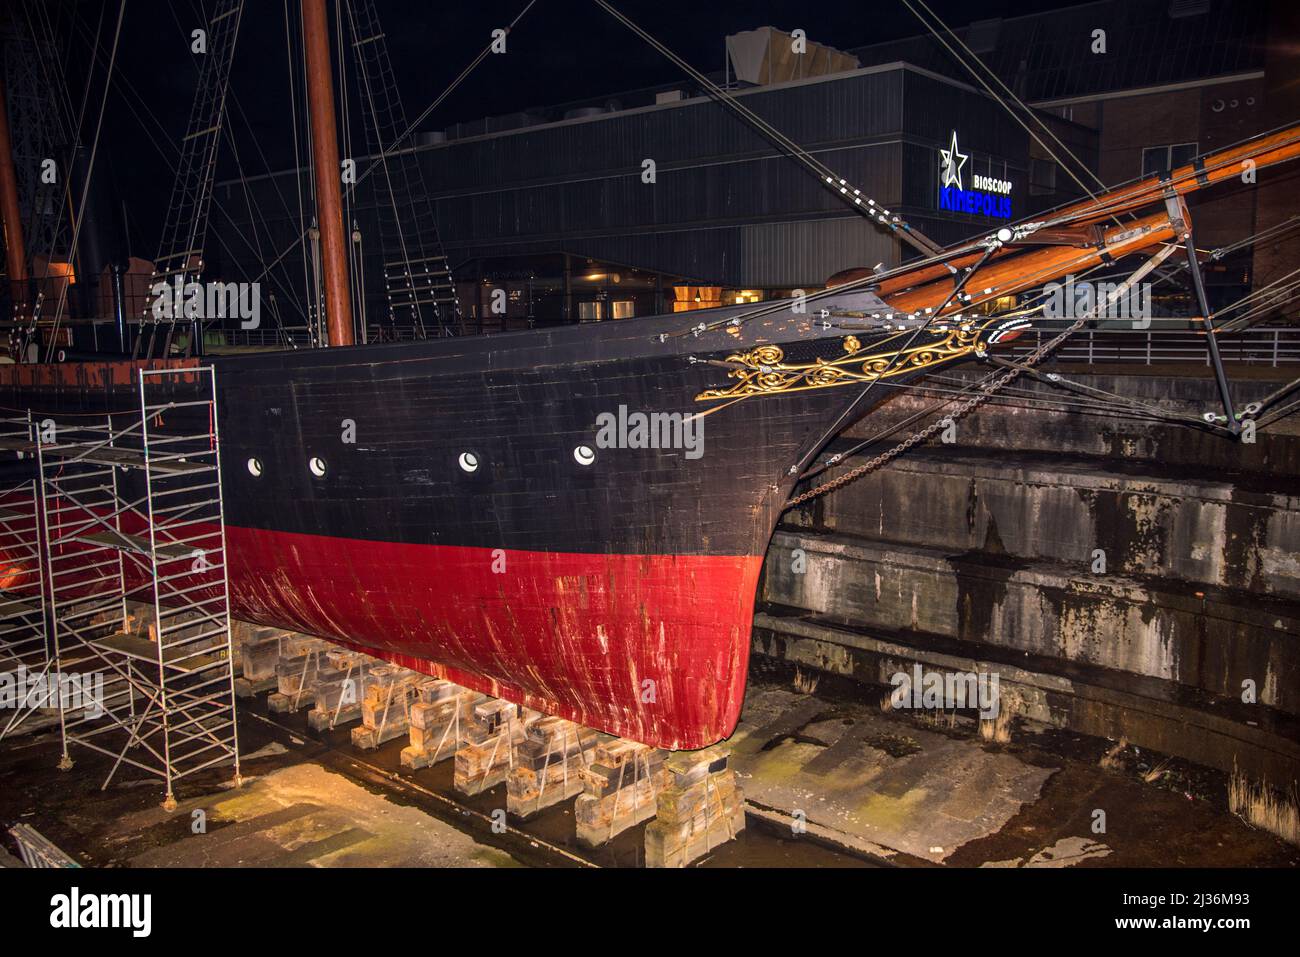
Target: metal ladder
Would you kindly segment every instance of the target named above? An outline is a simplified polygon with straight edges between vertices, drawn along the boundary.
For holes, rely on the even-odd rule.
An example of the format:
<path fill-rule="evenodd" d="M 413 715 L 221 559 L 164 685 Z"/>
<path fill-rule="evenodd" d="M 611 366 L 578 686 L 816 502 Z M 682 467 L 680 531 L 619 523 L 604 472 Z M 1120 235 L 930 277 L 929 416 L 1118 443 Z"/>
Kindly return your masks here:
<path fill-rule="evenodd" d="M 166 784 L 165 808 L 176 807 L 174 783 L 199 771 L 231 761 L 240 780 L 229 618 L 229 600 L 214 372 L 210 367 L 139 370 L 139 409 L 134 413 L 59 424 L 56 442 L 39 446 L 46 504 L 46 550 L 57 670 L 98 676 L 91 707 L 63 711 L 64 768 L 71 767 L 70 743 L 114 757 L 104 788 L 124 764 L 161 777 Z M 151 621 L 134 630 L 127 601 L 149 599 Z"/>

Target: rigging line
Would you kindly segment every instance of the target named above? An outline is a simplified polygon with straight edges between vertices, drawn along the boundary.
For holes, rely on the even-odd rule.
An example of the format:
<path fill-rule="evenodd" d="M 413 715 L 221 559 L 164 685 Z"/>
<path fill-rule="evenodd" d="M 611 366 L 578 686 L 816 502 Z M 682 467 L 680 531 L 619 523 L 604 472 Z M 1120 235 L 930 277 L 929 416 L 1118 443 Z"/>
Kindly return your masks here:
<path fill-rule="evenodd" d="M 1175 176 L 1172 170 L 1167 180 L 1151 174 L 1135 177 L 1112 188 L 1108 199 L 1104 194 L 1091 204 L 1084 201 L 1069 201 L 1038 215 L 1050 218 L 1035 221 L 1023 220 L 1016 224 L 1023 227 L 1032 226 L 1036 230 L 1069 224 L 1084 218 L 1110 216 L 1122 207 L 1130 207 L 1135 210 L 1162 202 L 1171 189 L 1200 179 L 1202 175 L 1238 166 L 1242 159 L 1226 155 L 1261 140 L 1279 134 L 1292 128 L 1284 126 L 1268 132 L 1245 138 L 1218 151 L 1222 158 L 1210 165 L 1204 165 L 1198 169 L 1192 164 L 1186 164 L 1188 172 Z M 1300 131 L 1268 148 L 1269 153 L 1300 143 Z M 949 255 L 958 254 L 950 249 Z"/>
<path fill-rule="evenodd" d="M 1208 261 L 1219 261 L 1241 249 L 1257 245 L 1265 240 L 1272 239 L 1300 227 L 1300 215 L 1296 215 L 1271 226 L 1209 252 L 1207 257 Z M 1189 268 L 1189 263 L 1184 258 L 1173 265 L 1163 269 L 1153 285 L 1171 281 Z M 1228 324 L 1236 320 L 1227 320 Z M 1233 307 L 1229 305 L 1224 311 Z"/>
<path fill-rule="evenodd" d="M 416 128 L 450 95 L 490 53 L 495 40 L 492 40 L 432 103 L 427 106 L 421 113 L 390 146 L 386 155 L 390 155 L 398 150 L 400 144 L 415 132 Z M 266 269 L 272 268 L 306 239 L 307 231 L 303 230 L 277 257 Z M 536 4 L 537 0 L 529 1 L 504 30 L 507 36 L 528 11 Z M 376 159 L 365 171 L 359 173 L 355 183 L 349 185 L 348 190 L 355 190 L 378 166 L 380 161 Z"/>
<path fill-rule="evenodd" d="M 82 101 L 77 114 L 76 125 L 71 131 L 74 145 L 79 144 L 82 138 L 82 127 L 84 123 L 93 77 L 93 70 L 88 70 L 86 84 L 83 92 Z M 104 4 L 100 9 L 100 15 L 93 36 L 93 48 L 97 51 L 102 45 L 100 38 L 103 26 L 104 18 L 108 5 Z"/>
<path fill-rule="evenodd" d="M 38 56 L 37 61 L 44 77 L 47 91 L 54 108 L 59 130 L 70 130 L 74 121 L 74 113 L 66 85 L 62 80 L 62 76 L 53 74 L 50 65 L 43 56 Z M 23 9 L 29 31 L 38 50 L 48 49 L 53 57 L 57 57 L 57 46 L 43 3 L 36 3 L 37 17 L 40 21 L 40 31 L 32 17 L 31 3 L 23 3 Z"/>
<path fill-rule="evenodd" d="M 292 136 L 294 152 L 295 185 L 298 203 L 299 233 L 305 235 L 307 228 L 303 199 L 302 178 L 302 165 L 300 156 L 299 135 L 298 104 L 295 79 L 295 59 L 292 40 L 294 34 L 291 26 L 289 14 L 289 0 L 284 0 L 284 19 L 289 86 L 290 109 Z M 308 331 L 309 340 L 314 346 L 315 342 L 310 311 L 312 298 L 310 276 L 305 256 L 301 257 L 303 280 L 303 302 L 308 304 L 305 321 Z"/>
<path fill-rule="evenodd" d="M 176 173 L 177 166 L 168 150 L 161 145 L 165 141 L 170 147 L 173 139 L 144 98 L 126 76 L 118 74 L 112 78 L 125 95 L 125 104 L 163 160 L 172 174 Z M 223 208 L 223 213 L 237 232 L 243 232 Z M 232 251 L 218 235 L 218 241 L 228 253 Z M 133 96 L 140 107 L 140 111 L 130 102 Z M 156 132 L 145 122 L 146 118 L 152 122 L 156 128 Z M 103 58 L 97 49 L 96 54 L 96 62 Z M 184 33 L 184 28 L 177 20 L 177 24 Z M 290 212 L 286 203 L 286 213 Z"/>
<path fill-rule="evenodd" d="M 1273 313 L 1283 311 L 1294 302 L 1300 289 L 1300 280 L 1293 280 L 1285 286 L 1271 292 L 1268 297 L 1253 305 L 1247 312 L 1233 318 L 1234 327 L 1222 331 L 1225 336 L 1238 335 L 1250 332 L 1258 323 L 1257 321 Z M 1221 331 L 1217 326 L 1215 332 Z"/>
<path fill-rule="evenodd" d="M 191 273 L 189 262 L 196 253 L 201 256 L 206 245 L 221 134 L 234 143 L 225 100 L 232 96 L 229 86 L 233 55 L 244 6 L 240 0 L 230 12 L 235 18 L 228 43 L 229 52 L 223 49 L 216 60 L 201 67 L 195 62 L 197 78 L 196 95 L 192 102 L 187 131 L 193 131 L 198 120 L 208 122 L 210 118 L 201 111 L 204 105 L 215 105 L 215 137 L 205 142 L 184 140 L 176 169 L 180 176 L 173 184 L 167 216 L 159 242 L 159 258 L 170 258 L 182 250 L 187 251 L 185 259 L 173 275 L 197 281 L 205 264 L 200 257 L 198 270 Z M 203 0 L 191 0 L 191 10 L 215 42 L 216 32 Z M 204 333 L 204 320 L 194 316 L 192 322 L 183 323 L 193 330 L 187 338 L 184 355 L 188 357 Z M 167 329 L 161 348 L 164 358 L 170 354 L 176 327 L 185 317 L 174 313 L 168 318 Z M 205 70 L 211 64 L 215 70 L 217 96 L 210 101 L 202 99 L 207 89 L 204 84 Z M 161 322 L 156 316 L 145 351 L 147 357 L 152 355 Z M 172 4 L 168 9 L 183 38 L 190 35 Z M 182 185 L 187 173 L 196 173 L 199 179 L 192 193 Z M 260 243 L 255 222 L 251 224 L 255 243 Z M 242 178 L 242 166 L 236 156 L 236 163 Z M 137 341 L 137 355 L 143 339 Z"/>
<path fill-rule="evenodd" d="M 923 255 L 933 254 L 940 249 L 938 245 L 899 217 L 869 198 L 864 206 L 860 190 L 852 187 L 841 177 L 802 147 L 742 103 L 605 0 L 595 0 L 596 4 L 697 82 L 713 99 L 731 110 L 786 152 L 795 160 L 817 176 L 824 186 L 837 195 L 854 211 L 877 224 L 885 226 L 894 234 Z"/>
<path fill-rule="evenodd" d="M 271 233 L 271 228 L 253 202 L 252 193 L 244 176 L 242 164 L 238 153 L 233 131 L 227 129 L 223 131 L 226 135 L 234 163 L 239 174 L 246 206 L 248 210 L 250 227 L 253 237 L 253 243 L 251 248 L 260 262 L 263 258 L 263 252 L 262 235 L 258 228 L 258 219 L 261 218 L 262 228 L 270 237 Z M 274 316 L 277 324 L 282 324 L 277 310 Z M 301 307 L 297 308 L 301 313 Z"/>
<path fill-rule="evenodd" d="M 97 121 L 77 218 L 74 226 L 71 244 L 71 249 L 75 253 L 82 225 L 94 170 L 106 106 L 111 88 L 111 77 L 115 62 L 123 19 L 127 0 L 120 0 L 119 11 L 115 29 L 112 49 Z M 57 335 L 70 283 L 61 283 L 61 288 L 47 354 L 47 364 L 53 357 Z"/>
<path fill-rule="evenodd" d="M 891 388 L 920 397 L 927 394 L 950 397 L 921 409 L 844 450 L 835 453 L 815 469 L 810 469 L 801 475 L 799 480 L 804 481 L 820 475 L 845 459 L 854 456 L 896 434 L 914 423 L 938 413 L 961 396 L 971 394 L 972 384 L 961 388 L 945 388 L 929 384 L 881 383 L 887 388 Z M 1099 415 L 1136 421 L 1157 422 L 1163 419 L 1125 409 L 1109 409 L 1106 403 L 1098 402 L 1089 403 L 1066 397 L 1044 397 L 1039 393 L 1005 387 L 987 400 L 992 403 L 1050 411 L 1073 410 L 1082 414 Z M 1199 419 L 1178 419 L 1177 424 L 1202 424 Z M 991 373 L 985 377 L 985 382 L 991 381 L 997 373 Z"/>
<path fill-rule="evenodd" d="M 237 229 L 245 243 L 256 255 L 260 263 L 264 258 L 262 235 L 258 228 L 258 220 L 261 219 L 261 228 L 269 238 L 273 233 L 261 208 L 253 203 L 251 193 L 239 154 L 232 123 L 222 123 L 222 132 L 227 140 L 240 182 L 249 214 L 249 225 L 253 239 L 252 243 Z M 254 132 L 237 94 L 227 86 L 227 94 L 240 114 L 250 132 Z M 203 0 L 191 6 L 201 23 L 208 24 L 210 20 Z M 287 216 L 291 216 L 291 212 L 275 178 L 271 176 L 272 186 Z M 252 138 L 260 158 L 270 173 L 271 167 L 257 136 L 253 134 Z M 177 15 L 174 5 L 171 9 L 174 21 L 184 36 L 189 34 Z M 272 314 L 280 332 L 284 333 L 282 320 L 278 308 Z M 229 247 L 218 237 L 222 247 L 229 251 Z M 302 308 L 294 300 L 293 304 L 301 314 Z M 195 61 L 196 72 L 201 76 L 201 70 Z M 233 219 L 226 213 L 227 219 Z"/>
<path fill-rule="evenodd" d="M 1263 428 L 1289 415 L 1294 411 L 1300 408 L 1300 398 L 1260 418 L 1256 423 L 1256 428 Z"/>
<path fill-rule="evenodd" d="M 1243 324 L 1226 331 L 1221 338 L 1225 342 L 1234 336 L 1245 336 L 1251 333 L 1268 330 L 1266 323 L 1295 304 L 1300 295 L 1300 289 L 1293 286 L 1288 294 L 1277 302 L 1261 303 L 1240 318 Z"/>
<path fill-rule="evenodd" d="M 74 153 L 81 139 L 81 133 L 94 76 L 93 67 L 87 70 L 86 81 L 81 103 L 73 128 L 68 131 Z M 70 183 L 59 191 L 60 195 L 59 208 L 55 222 L 60 224 L 64 222 L 70 199 L 71 187 Z M 51 248 L 41 275 L 34 277 L 42 287 L 50 278 L 50 270 L 55 261 L 54 256 L 55 250 Z M 93 38 L 92 48 L 97 54 L 100 46 L 99 34 L 102 30 L 107 4 L 100 7 L 99 18 Z M 38 310 L 33 308 L 29 326 L 29 335 L 38 335 Z M 76 249 L 74 237 L 69 248 L 68 255 L 70 264 L 74 261 Z M 67 284 L 65 281 L 63 294 L 65 297 Z M 58 235 L 56 226 L 55 240 Z M 75 16 L 72 21 L 77 22 Z"/>
<path fill-rule="evenodd" d="M 1064 152 L 1105 191 L 1105 183 L 1075 155 L 1070 150 L 1050 129 L 974 52 L 923 0 L 915 0 L 933 18 L 969 56 L 970 61 L 980 66 L 1026 114 L 1034 118 L 1039 127 L 1051 137 Z M 945 47 L 954 57 L 1006 110 L 1053 159 L 1057 161 L 1088 196 L 1095 200 L 1097 196 L 1038 136 L 979 75 L 977 71 L 953 49 L 912 4 L 912 0 L 901 0 L 917 18 Z"/>
<path fill-rule="evenodd" d="M 1109 187 L 1109 191 L 1116 192 L 1136 187 L 1149 180 L 1154 181 L 1142 191 L 1160 194 L 1151 200 L 1152 204 L 1163 197 L 1163 189 L 1168 184 L 1160 179 L 1160 174 L 1144 173 Z M 1215 151 L 1224 154 L 1233 152 L 1254 142 L 1272 137 L 1292 128 L 1295 124 L 1285 124 L 1269 130 L 1247 136 L 1233 143 L 1227 144 Z M 1081 200 L 1067 200 L 1056 206 L 1044 211 L 1039 215 L 1050 215 L 1080 204 Z M 1297 139 L 1296 135 L 1270 148 L 1270 152 L 1294 144 Z M 1215 169 L 1220 169 L 1235 164 L 1237 160 L 1224 160 Z M 1194 171 L 1176 182 L 1183 182 L 1200 174 Z M 1189 162 L 1185 166 L 1193 165 Z"/>
<path fill-rule="evenodd" d="M 882 272 L 806 294 L 803 298 L 809 302 L 865 288 L 882 281 L 933 265 L 944 264 L 953 258 L 984 248 L 985 242 L 973 242 L 966 246 L 940 251 L 934 255 L 886 270 Z M 695 335 L 727 325 L 738 325 L 751 320 L 789 309 L 797 300 L 792 297 L 774 301 L 764 306 L 733 316 L 724 317 L 709 323 L 700 323 L 672 333 L 663 333 L 664 338 L 678 338 L 688 335 Z"/>
<path fill-rule="evenodd" d="M 1042 409 L 1074 409 L 1095 414 L 1115 415 L 1133 419 L 1152 420 L 1152 416 L 1138 412 L 1121 404 L 1102 400 L 1088 402 L 1055 393 L 1047 394 L 1042 391 L 1007 386 L 1000 390 L 997 397 L 1005 401 L 1013 401 L 1027 407 Z M 949 376 L 932 375 L 927 378 L 927 382 L 917 386 L 918 391 L 932 391 L 936 394 L 961 394 L 961 388 L 949 388 L 929 385 L 928 380 L 932 378 L 939 382 L 950 382 L 963 386 L 963 381 Z M 1184 421 L 1188 419 L 1188 415 L 1155 407 L 1161 416 L 1171 415 L 1181 417 Z M 990 378 L 997 373 L 989 373 Z"/>
<path fill-rule="evenodd" d="M 925 260 L 919 260 L 878 273 L 806 294 L 805 301 L 812 302 L 864 288 L 888 279 L 894 278 L 912 271 L 947 262 L 952 259 L 988 247 L 990 240 L 982 240 L 954 250 L 948 251 Z M 671 333 L 663 333 L 664 338 L 679 338 L 689 334 L 697 334 L 727 325 L 739 325 L 745 322 L 789 309 L 796 299 L 788 298 L 774 301 L 766 305 L 735 316 L 728 316 L 709 323 L 702 323 Z M 885 306 L 890 312 L 891 316 L 906 317 L 912 314 L 890 307 L 886 301 Z M 1101 263 L 1083 269 L 1079 276 L 1086 276 L 1101 268 Z M 1046 293 L 1041 290 L 1025 301 L 1030 302 L 1044 297 Z M 998 314 L 1010 317 L 1018 316 L 1019 310 Z"/>
<path fill-rule="evenodd" d="M 1005 358 L 988 355 L 988 360 L 1005 368 L 1016 368 L 1036 379 L 1063 390 L 1080 392 L 1097 398 L 1099 407 L 1114 409 L 1126 409 L 1144 414 L 1154 419 L 1171 421 L 1179 423 L 1200 425 L 1203 421 L 1195 416 L 1167 411 L 1157 406 L 1068 379 L 1056 373 L 1046 373 L 1038 369 L 1020 366 L 1013 358 Z"/>
<path fill-rule="evenodd" d="M 1296 378 L 1279 387 L 1263 398 L 1248 404 L 1243 411 L 1246 417 L 1258 419 L 1260 413 L 1272 407 L 1300 387 L 1300 378 Z"/>
<path fill-rule="evenodd" d="M 1271 298 L 1295 288 L 1300 281 L 1292 278 L 1300 274 L 1300 267 L 1297 267 L 1269 282 L 1218 311 L 1216 318 L 1226 312 L 1235 310 L 1253 299 L 1262 300 L 1252 307 L 1252 311 L 1261 307 L 1271 307 L 1274 303 L 1264 302 L 1265 297 Z M 1220 326 L 1215 328 L 1216 333 L 1221 328 L 1228 325 L 1238 323 L 1244 318 L 1239 316 L 1226 321 Z M 1278 286 L 1286 280 L 1292 280 L 1284 286 Z"/>
<path fill-rule="evenodd" d="M 368 73 L 362 64 L 358 63 L 358 69 L 366 95 L 366 103 L 369 107 L 374 128 L 376 142 L 380 147 L 379 162 L 382 166 L 384 177 L 388 190 L 388 201 L 392 212 L 403 263 L 407 276 L 407 282 L 411 289 L 415 289 L 415 280 L 405 236 L 397 206 L 391 173 L 388 164 L 387 151 L 384 147 L 380 122 Z M 422 338 L 427 336 L 421 308 L 418 301 L 419 296 L 412 296 L 416 320 L 419 326 Z M 349 21 L 354 44 L 364 38 L 359 37 L 351 6 L 349 3 Z M 382 239 L 380 253 L 384 253 Z M 451 331 L 444 325 L 444 332 Z"/>
<path fill-rule="evenodd" d="M 1223 258 L 1239 249 L 1254 245 L 1300 227 L 1300 214 L 1210 252 L 1208 258 L 1213 261 Z M 1299 268 L 1285 274 L 1264 287 L 1255 290 L 1226 305 L 1218 311 L 1216 318 L 1221 317 L 1226 313 L 1240 308 L 1251 300 L 1261 296 L 1267 290 L 1282 280 L 1299 273 Z M 1157 278 L 1151 283 L 1153 287 L 1172 282 L 1190 267 L 1184 258 L 1177 263 L 1159 270 Z M 1216 333 L 1221 332 L 1225 335 L 1232 335 L 1246 330 L 1234 328 L 1244 317 L 1233 317 L 1215 328 Z M 1246 315 L 1255 315 L 1261 307 L 1255 307 Z M 1177 317 L 1159 317 L 1175 321 L 1183 321 Z M 1111 277 L 1108 275 L 1100 277 L 1101 282 Z M 1270 303 L 1270 307 L 1278 304 Z"/>
<path fill-rule="evenodd" d="M 913 434 L 900 443 L 846 473 L 790 499 L 785 506 L 787 510 L 852 482 L 934 435 L 942 425 L 942 419 Z M 1019 376 L 1021 369 L 1008 370 L 981 387 L 981 391 L 964 401 L 949 418 L 964 416 Z M 1050 341 L 1032 351 L 1021 364 L 1031 368 L 1053 351 L 1073 333 L 1084 326 L 1099 308 L 1095 306 Z M 1108 297 L 1108 303 L 1113 302 L 1175 252 L 1176 246 L 1166 245 L 1131 274 L 1127 280 Z"/>
<path fill-rule="evenodd" d="M 826 443 L 831 440 L 860 409 L 878 381 L 888 376 L 911 347 L 917 338 L 932 322 L 936 320 L 951 301 L 959 295 L 967 283 L 986 263 L 998 247 L 991 243 L 979 261 L 967 269 L 950 291 L 941 305 L 914 330 L 909 338 L 871 382 L 869 382 L 836 419 L 829 429 L 824 432 L 816 444 L 795 464 L 791 466 L 790 473 L 797 475 L 804 471 L 809 463 L 824 449 Z"/>
<path fill-rule="evenodd" d="M 171 140 L 161 122 L 138 91 L 123 74 L 115 74 L 113 80 L 124 94 L 124 104 L 131 115 L 139 124 L 149 142 L 173 175 L 177 169 L 177 164 L 162 142 Z M 241 227 L 224 207 L 218 205 L 218 209 L 229 222 L 235 233 L 252 252 L 253 247 Z M 235 252 L 221 233 L 216 233 L 216 240 L 221 249 L 235 259 Z M 271 279 L 292 299 L 292 294 L 286 285 L 273 275 Z M 146 121 L 146 116 L 157 127 L 158 133 L 154 132 Z M 138 102 L 139 108 L 131 101 L 132 96 Z M 96 62 L 103 58 L 96 52 Z"/>
<path fill-rule="evenodd" d="M 401 143 L 410 136 L 421 123 L 428 117 L 491 52 L 495 40 L 487 45 L 478 55 L 436 99 L 425 108 L 400 136 L 396 138 L 387 151 L 390 154 L 398 149 Z M 526 5 L 503 30 L 507 36 L 538 0 L 530 0 Z M 378 164 L 377 160 L 358 179 L 357 186 Z"/>
<path fill-rule="evenodd" d="M 932 256 L 897 266 L 879 273 L 810 293 L 803 297 L 808 301 L 816 301 L 826 297 L 846 293 L 934 265 L 946 264 L 952 259 L 971 254 L 988 245 L 990 238 L 977 239 L 943 250 Z M 779 300 L 738 315 L 725 317 L 712 322 L 693 325 L 676 332 L 663 334 L 665 338 L 679 338 L 689 334 L 696 335 L 726 325 L 736 325 L 787 309 L 795 300 L 791 298 Z M 1042 222 L 1039 226 L 1055 225 L 1050 222 Z M 1061 221 L 1067 221 L 1075 217 L 1066 217 Z"/>

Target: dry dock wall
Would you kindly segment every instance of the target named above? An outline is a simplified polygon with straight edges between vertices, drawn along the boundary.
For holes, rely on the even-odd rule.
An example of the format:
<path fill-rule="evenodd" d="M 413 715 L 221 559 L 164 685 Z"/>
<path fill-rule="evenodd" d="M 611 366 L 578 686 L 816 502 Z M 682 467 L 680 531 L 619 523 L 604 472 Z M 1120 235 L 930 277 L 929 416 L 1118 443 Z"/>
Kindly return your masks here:
<path fill-rule="evenodd" d="M 1030 396 L 992 403 L 957 423 L 955 442 L 919 448 L 864 478 L 788 514 L 767 555 L 754 641 L 757 652 L 879 683 L 911 663 L 978 663 L 1020 675 L 1010 686 L 1020 713 L 1065 727 L 1129 740 L 1231 770 L 1234 760 L 1274 779 L 1294 777 L 1300 761 L 1300 644 L 1300 434 L 1285 422 L 1259 432 L 1255 444 L 1234 443 L 1184 426 L 1089 414 L 1082 402 L 1036 384 L 1016 384 Z M 1204 378 L 1121 375 L 1072 375 L 1079 382 L 1185 413 L 1215 409 L 1213 383 Z M 934 402 L 936 398 L 899 393 L 853 430 L 863 439 Z M 1257 372 L 1233 390 L 1243 404 L 1274 389 L 1286 370 L 1271 380 Z M 1243 689 L 1254 687 L 1255 702 L 1243 702 Z"/>

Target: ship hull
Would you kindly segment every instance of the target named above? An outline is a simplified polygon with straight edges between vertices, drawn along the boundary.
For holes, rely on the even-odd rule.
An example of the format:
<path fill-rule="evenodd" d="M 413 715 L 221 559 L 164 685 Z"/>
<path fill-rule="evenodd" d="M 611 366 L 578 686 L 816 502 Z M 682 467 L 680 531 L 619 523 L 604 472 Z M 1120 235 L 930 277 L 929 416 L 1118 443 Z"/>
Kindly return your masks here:
<path fill-rule="evenodd" d="M 785 313 L 735 329 L 683 336 L 684 317 L 451 341 L 215 358 L 219 424 L 232 611 L 240 618 L 328 637 L 391 661 L 615 734 L 667 748 L 702 748 L 731 734 L 744 694 L 755 591 L 768 541 L 796 480 L 795 466 L 816 451 L 858 390 L 837 388 L 701 402 L 702 392 L 727 385 L 729 356 L 774 342 L 833 355 L 842 342 L 827 325 Z M 128 424 L 138 403 L 129 364 L 9 368 L 9 406 L 53 413 L 109 411 Z M 694 416 L 707 411 L 694 446 L 599 434 L 598 422 L 625 422 L 636 413 Z"/>
<path fill-rule="evenodd" d="M 331 638 L 407 667 L 617 734 L 671 748 L 699 748 L 714 742 L 734 728 L 743 699 L 755 590 L 763 557 L 748 555 L 625 555 L 490 549 L 380 542 L 230 527 L 226 531 L 232 562 L 231 595 L 237 617 Z"/>

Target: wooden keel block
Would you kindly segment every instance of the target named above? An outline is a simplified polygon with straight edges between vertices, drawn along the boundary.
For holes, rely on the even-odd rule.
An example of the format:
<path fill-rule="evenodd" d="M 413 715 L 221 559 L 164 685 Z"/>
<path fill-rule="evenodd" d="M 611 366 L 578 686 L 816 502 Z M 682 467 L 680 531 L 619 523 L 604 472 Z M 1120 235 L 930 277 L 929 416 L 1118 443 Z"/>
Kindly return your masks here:
<path fill-rule="evenodd" d="M 645 829 L 646 867 L 683 867 L 737 836 L 745 827 L 744 798 L 733 771 L 729 767 L 729 752 L 725 747 L 716 745 L 700 751 L 675 753 L 667 762 L 665 769 L 674 782 L 658 793 L 655 820 Z"/>
<path fill-rule="evenodd" d="M 351 730 L 352 745 L 370 751 L 386 742 L 407 734 L 410 727 L 410 708 L 415 699 L 421 675 L 398 666 L 378 666 L 370 669 L 369 679 L 360 703 L 362 726 Z"/>
<path fill-rule="evenodd" d="M 474 708 L 486 700 L 485 696 L 477 692 L 470 691 L 452 683 L 435 679 L 432 683 L 426 682 L 419 687 L 419 700 L 411 705 L 410 713 L 409 746 L 402 751 L 401 762 L 404 767 L 415 769 L 429 767 L 443 760 L 453 757 L 465 742 L 465 731 L 472 719 Z"/>
<path fill-rule="evenodd" d="M 540 715 L 526 710 L 522 718 L 517 705 L 500 699 L 488 699 L 472 707 L 469 721 L 464 723 L 463 742 L 455 757 L 454 788 L 461 793 L 472 797 L 504 782 L 513 765 L 515 744 L 523 740 L 526 724 L 537 719 Z"/>
<path fill-rule="evenodd" d="M 594 750 L 592 763 L 582 771 L 584 790 L 574 804 L 577 839 L 587 847 L 598 847 L 624 831 L 654 816 L 657 795 L 669 782 L 670 778 L 664 766 L 667 752 L 625 739 L 615 739 L 600 742 Z"/>
<path fill-rule="evenodd" d="M 581 773 L 591 759 L 598 737 L 596 733 L 564 718 L 542 717 L 528 724 L 522 740 L 515 745 L 514 767 L 507 776 L 507 810 L 514 817 L 525 820 L 545 809 L 582 793 L 584 784 Z"/>

